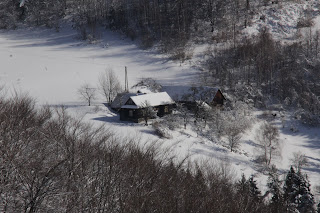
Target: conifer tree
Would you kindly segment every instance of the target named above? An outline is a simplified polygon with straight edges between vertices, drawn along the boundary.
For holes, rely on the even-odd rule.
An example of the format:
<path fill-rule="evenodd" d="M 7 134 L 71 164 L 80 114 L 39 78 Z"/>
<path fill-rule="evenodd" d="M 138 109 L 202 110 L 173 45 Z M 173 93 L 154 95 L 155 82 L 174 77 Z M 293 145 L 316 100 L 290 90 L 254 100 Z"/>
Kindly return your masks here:
<path fill-rule="evenodd" d="M 249 185 L 249 195 L 254 203 L 262 201 L 261 200 L 261 193 L 256 184 L 256 180 L 254 180 L 254 176 L 253 178 L 252 174 L 248 181 Z"/>
<path fill-rule="evenodd" d="M 253 176 L 252 176 L 247 180 L 243 173 L 241 180 L 236 184 L 238 197 L 239 199 L 239 204 L 240 204 L 238 208 L 242 210 L 238 211 L 245 212 L 259 212 L 259 208 L 262 200 L 261 197 L 261 193 L 257 186 Z"/>
<path fill-rule="evenodd" d="M 315 202 L 314 203 L 314 198 L 312 194 L 310 189 L 310 185 L 308 180 L 307 177 L 305 177 L 299 172 L 296 173 L 292 166 L 291 167 L 286 177 L 285 183 L 284 186 L 284 198 L 286 203 L 286 207 L 289 212 L 298 210 L 300 212 L 315 212 L 313 206 Z"/>
<path fill-rule="evenodd" d="M 278 213 L 284 212 L 283 197 L 283 191 L 281 187 L 283 181 L 279 180 L 279 176 L 275 167 L 272 167 L 272 169 L 269 173 L 268 181 L 267 185 L 269 189 L 269 191 L 272 195 L 270 203 L 271 211 L 271 212 Z"/>
<path fill-rule="evenodd" d="M 262 201 L 261 192 L 258 188 L 256 182 L 256 180 L 254 180 L 254 176 L 252 174 L 251 176 L 248 180 L 249 192 L 249 196 L 250 200 L 249 207 L 250 212 L 260 212 L 261 210 L 261 205 Z"/>

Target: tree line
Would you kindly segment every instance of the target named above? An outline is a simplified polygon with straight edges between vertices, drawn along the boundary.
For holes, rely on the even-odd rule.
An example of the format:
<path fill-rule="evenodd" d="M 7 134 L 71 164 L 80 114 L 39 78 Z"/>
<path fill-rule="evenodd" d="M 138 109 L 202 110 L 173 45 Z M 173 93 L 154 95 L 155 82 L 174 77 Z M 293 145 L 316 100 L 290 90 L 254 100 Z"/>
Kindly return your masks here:
<path fill-rule="evenodd" d="M 218 30 L 222 30 L 221 34 L 232 36 L 239 29 L 248 26 L 250 22 L 250 18 L 258 8 L 271 2 L 267 0 L 206 0 L 202 1 L 196 0 L 91 0 L 82 0 L 78 1 L 70 0 L 26 0 L 22 5 L 19 1 L 3 0 L 0 5 L 0 10 L 3 15 L 0 25 L 1 28 L 14 28 L 20 22 L 25 22 L 35 25 L 46 25 L 50 27 L 58 27 L 61 20 L 66 16 L 71 16 L 75 26 L 81 31 L 83 36 L 91 35 L 96 36 L 94 32 L 98 25 L 104 25 L 112 29 L 119 29 L 133 39 L 139 37 L 147 48 L 156 41 L 161 41 L 165 45 L 164 50 L 172 46 L 183 45 L 191 35 L 197 34 L 201 35 L 203 31 L 212 32 Z"/>

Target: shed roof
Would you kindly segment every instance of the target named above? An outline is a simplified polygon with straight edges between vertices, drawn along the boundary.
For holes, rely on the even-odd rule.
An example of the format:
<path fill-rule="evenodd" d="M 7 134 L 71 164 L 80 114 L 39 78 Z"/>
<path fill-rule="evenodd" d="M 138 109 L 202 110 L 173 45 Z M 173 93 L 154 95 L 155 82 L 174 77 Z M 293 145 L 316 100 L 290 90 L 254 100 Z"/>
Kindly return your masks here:
<path fill-rule="evenodd" d="M 138 94 L 134 93 L 129 93 L 126 92 L 122 93 L 118 93 L 114 100 L 113 101 L 110 106 L 111 106 L 112 109 L 120 109 L 128 100 L 131 96 L 135 96 Z"/>
<path fill-rule="evenodd" d="M 136 105 L 131 105 L 127 104 L 121 107 L 122 108 L 132 109 L 143 108 L 147 105 L 150 106 L 158 106 L 163 105 L 174 104 L 174 102 L 167 92 L 161 92 L 159 93 L 154 93 L 146 94 L 135 96 L 131 96 L 130 98 L 134 103 Z"/>

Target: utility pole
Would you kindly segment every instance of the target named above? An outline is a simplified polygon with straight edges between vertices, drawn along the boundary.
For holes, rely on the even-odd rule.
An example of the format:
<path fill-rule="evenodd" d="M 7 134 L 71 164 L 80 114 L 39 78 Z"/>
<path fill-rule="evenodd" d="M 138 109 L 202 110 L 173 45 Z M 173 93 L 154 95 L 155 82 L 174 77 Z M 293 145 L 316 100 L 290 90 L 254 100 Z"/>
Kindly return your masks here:
<path fill-rule="evenodd" d="M 129 92 L 128 83 L 127 71 L 127 67 L 125 65 L 125 92 Z"/>

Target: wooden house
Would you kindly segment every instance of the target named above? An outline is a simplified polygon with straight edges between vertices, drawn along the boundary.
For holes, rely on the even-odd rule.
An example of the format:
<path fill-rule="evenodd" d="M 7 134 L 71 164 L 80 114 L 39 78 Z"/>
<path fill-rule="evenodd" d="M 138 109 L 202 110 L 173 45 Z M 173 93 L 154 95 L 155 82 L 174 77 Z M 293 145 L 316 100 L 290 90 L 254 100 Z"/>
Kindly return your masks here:
<path fill-rule="evenodd" d="M 130 96 L 123 106 L 121 106 L 120 113 L 120 120 L 124 121 L 128 121 L 139 122 L 143 121 L 145 116 L 146 111 L 144 110 L 147 108 L 152 108 L 157 116 L 161 117 L 167 114 L 168 114 L 172 113 L 172 109 L 175 103 L 169 95 L 165 92 L 160 92 L 162 93 L 154 93 L 142 94 L 140 93 Z"/>
<path fill-rule="evenodd" d="M 200 102 L 204 102 L 212 106 L 223 106 L 226 99 L 220 89 L 211 87 L 207 87 L 199 86 L 201 87 L 189 86 L 163 86 L 163 91 L 165 91 L 172 97 L 174 101 L 187 104 L 188 105 L 193 105 L 200 101 Z"/>

